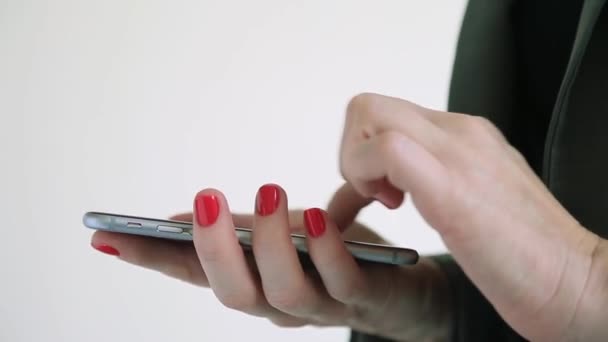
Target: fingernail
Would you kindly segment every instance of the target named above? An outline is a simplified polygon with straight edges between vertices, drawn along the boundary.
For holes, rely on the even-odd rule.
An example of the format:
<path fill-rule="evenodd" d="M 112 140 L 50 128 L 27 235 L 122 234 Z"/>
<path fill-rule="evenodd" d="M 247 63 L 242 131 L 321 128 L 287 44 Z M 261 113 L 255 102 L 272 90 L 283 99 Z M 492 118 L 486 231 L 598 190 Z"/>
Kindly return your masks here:
<path fill-rule="evenodd" d="M 326 228 L 324 216 L 322 210 L 317 208 L 313 208 L 304 211 L 304 220 L 307 231 L 310 236 L 314 238 L 319 237 L 324 233 Z"/>
<path fill-rule="evenodd" d="M 195 214 L 197 221 L 198 225 L 202 227 L 207 227 L 215 223 L 219 215 L 219 209 L 220 211 L 219 203 L 216 196 L 214 195 L 197 194 L 195 201 L 195 208 L 196 212 Z"/>
<path fill-rule="evenodd" d="M 120 254 L 120 252 L 115 248 L 111 246 L 106 244 L 94 245 L 92 244 L 91 246 L 97 250 L 103 253 L 114 256 L 119 256 Z"/>
<path fill-rule="evenodd" d="M 257 213 L 261 216 L 266 216 L 270 215 L 275 212 L 278 207 L 280 198 L 280 191 L 279 187 L 273 184 L 266 184 L 259 188 L 256 198 L 256 209 Z"/>

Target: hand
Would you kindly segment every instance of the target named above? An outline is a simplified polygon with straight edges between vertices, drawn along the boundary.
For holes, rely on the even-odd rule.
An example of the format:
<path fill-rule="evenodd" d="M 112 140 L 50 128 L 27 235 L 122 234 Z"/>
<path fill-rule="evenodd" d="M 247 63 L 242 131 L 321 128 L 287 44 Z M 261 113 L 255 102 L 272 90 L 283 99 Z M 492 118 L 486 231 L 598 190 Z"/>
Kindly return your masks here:
<path fill-rule="evenodd" d="M 119 259 L 160 272 L 200 286 L 211 287 L 217 297 L 225 306 L 248 314 L 267 318 L 279 326 L 294 327 L 306 325 L 333 326 L 348 326 L 357 330 L 400 340 L 445 340 L 450 330 L 449 296 L 445 277 L 433 261 L 423 258 L 417 265 L 402 267 L 369 263 L 357 263 L 344 247 L 343 238 L 382 242 L 380 237 L 361 225 L 352 223 L 359 210 L 370 202 L 359 196 L 348 184 L 338 191 L 331 202 L 328 214 L 318 209 L 288 212 L 286 194 L 280 187 L 271 185 L 260 188 L 256 215 L 231 215 L 226 199 L 219 191 L 210 189 L 200 192 L 195 203 L 194 245 L 98 231 L 93 235 L 92 246 L 108 245 L 119 251 Z M 302 267 L 289 236 L 291 232 L 305 233 L 314 269 Z M 253 254 L 244 252 L 238 242 L 234 230 L 234 225 L 253 228 Z M 172 217 L 184 221 L 192 221 L 192 213 Z M 342 236 L 339 227 L 350 227 Z"/>
<path fill-rule="evenodd" d="M 400 99 L 371 94 L 363 94 L 354 98 L 349 105 L 340 154 L 341 169 L 344 176 L 364 197 L 373 197 L 392 208 L 399 206 L 405 193 L 411 194 L 414 204 L 430 225 L 440 233 L 446 245 L 467 275 L 490 301 L 502 317 L 519 333 L 531 340 L 556 341 L 562 339 L 597 340 L 601 333 L 606 341 L 605 312 L 608 294 L 606 242 L 582 227 L 555 199 L 519 154 L 490 122 L 480 117 L 431 110 Z"/>

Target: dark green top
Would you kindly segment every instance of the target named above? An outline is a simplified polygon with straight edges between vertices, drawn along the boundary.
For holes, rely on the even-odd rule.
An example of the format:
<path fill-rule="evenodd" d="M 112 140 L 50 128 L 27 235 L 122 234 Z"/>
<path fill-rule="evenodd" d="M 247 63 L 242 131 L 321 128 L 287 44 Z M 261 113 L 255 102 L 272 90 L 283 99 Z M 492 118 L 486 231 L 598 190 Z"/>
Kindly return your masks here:
<path fill-rule="evenodd" d="M 515 80 L 515 96 L 519 108 L 526 108 L 524 110 L 511 114 L 512 126 L 516 133 L 510 136 L 510 143 L 522 153 L 536 172 L 540 173 L 542 166 L 542 158 L 546 134 L 553 108 L 572 48 L 582 6 L 583 0 L 569 0 L 565 1 L 545 0 L 518 0 L 511 11 L 511 21 L 513 29 L 513 37 L 515 68 L 519 77 Z"/>
<path fill-rule="evenodd" d="M 604 238 L 608 237 L 608 10 L 604 8 L 605 0 L 502 0 L 498 1 L 470 0 L 463 20 L 452 77 L 448 110 L 487 117 L 502 131 L 510 142 L 521 152 L 558 200 L 586 227 Z M 448 275 L 454 301 L 454 328 L 453 341 L 519 341 L 524 340 L 506 324 L 465 275 L 452 258 L 446 255 L 435 257 Z M 353 332 L 351 342 L 388 341 L 378 337 Z"/>

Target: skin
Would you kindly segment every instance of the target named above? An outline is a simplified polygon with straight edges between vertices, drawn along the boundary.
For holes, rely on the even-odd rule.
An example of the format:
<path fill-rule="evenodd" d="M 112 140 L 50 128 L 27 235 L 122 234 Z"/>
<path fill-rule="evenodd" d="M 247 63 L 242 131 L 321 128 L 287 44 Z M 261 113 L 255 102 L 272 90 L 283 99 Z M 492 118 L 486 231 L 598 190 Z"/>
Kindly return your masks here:
<path fill-rule="evenodd" d="M 537 341 L 579 340 L 592 341 L 608 340 L 605 309 L 608 304 L 608 249 L 606 241 L 581 226 L 555 199 L 517 151 L 512 148 L 497 129 L 485 119 L 463 114 L 434 111 L 404 100 L 373 94 L 362 94 L 353 98 L 348 106 L 340 154 L 340 167 L 347 184 L 335 194 L 325 215 L 326 232 L 318 238 L 308 237 L 311 259 L 317 271 L 302 267 L 288 239 L 289 231 L 303 231 L 302 212 L 288 211 L 286 194 L 282 191 L 279 209 L 269 217 L 231 215 L 227 201 L 219 191 L 208 188 L 201 193 L 216 195 L 220 202 L 220 217 L 211 228 L 195 227 L 193 247 L 164 241 L 100 232 L 94 234 L 92 244 L 108 244 L 120 250 L 120 259 L 202 286 L 209 286 L 223 305 L 249 314 L 268 318 L 280 326 L 323 325 L 345 326 L 398 340 L 447 340 L 451 330 L 452 308 L 448 290 L 448 280 L 435 263 L 425 258 L 413 268 L 356 263 L 343 247 L 343 238 L 379 238 L 353 221 L 358 211 L 374 198 L 389 208 L 399 208 L 406 193 L 425 219 L 440 235 L 457 262 L 507 323 L 527 339 Z M 233 231 L 234 224 L 253 228 L 253 255 L 243 253 Z M 192 219 L 187 213 L 177 218 Z M 341 234 L 340 228 L 351 227 Z"/>
<path fill-rule="evenodd" d="M 353 221 L 360 209 L 371 202 L 358 194 L 350 184 L 345 184 L 333 197 L 325 214 L 326 230 L 322 236 L 308 239 L 311 259 L 314 267 L 303 267 L 298 261 L 295 250 L 287 238 L 290 233 L 307 234 L 302 210 L 287 211 L 287 195 L 281 190 L 279 206 L 274 214 L 262 218 L 257 215 L 231 215 L 225 197 L 216 189 L 201 190 L 200 195 L 215 195 L 220 201 L 220 214 L 216 224 L 202 229 L 195 220 L 194 245 L 156 239 L 98 231 L 92 236 L 93 246 L 104 244 L 112 246 L 120 251 L 119 259 L 203 287 L 210 287 L 220 302 L 230 308 L 252 315 L 267 318 L 280 327 L 298 327 L 306 325 L 325 326 L 348 326 L 359 330 L 400 340 L 446 340 L 450 329 L 449 302 L 446 277 L 432 260 L 422 258 L 416 266 L 399 267 L 369 263 L 358 265 L 344 248 L 343 239 L 381 243 L 386 243 L 382 238 L 364 226 Z M 234 226 L 253 228 L 253 253 L 242 252 L 233 230 Z M 173 216 L 173 220 L 193 221 L 192 212 Z M 348 227 L 343 233 L 338 227 Z"/>

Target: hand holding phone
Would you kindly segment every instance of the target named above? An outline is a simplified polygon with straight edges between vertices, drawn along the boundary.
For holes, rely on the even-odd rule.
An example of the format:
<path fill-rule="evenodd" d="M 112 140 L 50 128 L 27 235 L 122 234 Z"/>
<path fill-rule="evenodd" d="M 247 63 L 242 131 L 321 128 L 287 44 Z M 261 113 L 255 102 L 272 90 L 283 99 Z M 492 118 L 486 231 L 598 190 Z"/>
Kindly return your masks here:
<path fill-rule="evenodd" d="M 99 213 L 87 213 L 84 220 L 87 225 L 97 230 L 92 238 L 91 245 L 104 253 L 103 247 L 113 247 L 116 258 L 199 286 L 210 287 L 219 301 L 227 307 L 248 314 L 267 318 L 277 325 L 294 327 L 308 325 L 347 326 L 359 331 L 380 332 L 390 338 L 418 340 L 401 333 L 419 329 L 421 323 L 441 321 L 446 301 L 445 274 L 432 259 L 424 258 L 418 262 L 418 254 L 412 250 L 381 245 L 344 241 L 344 236 L 380 241 L 373 238 L 366 228 L 354 222 L 357 212 L 372 201 L 360 196 L 347 184 L 338 191 L 328 206 L 328 210 L 313 208 L 302 211 L 289 211 L 286 192 L 275 184 L 261 187 L 256 198 L 254 215 L 233 215 L 225 196 L 218 190 L 206 189 L 196 194 L 192 213 L 178 216 L 172 221 Z M 303 232 L 304 236 L 291 236 L 292 232 Z M 252 253 L 244 253 L 243 248 L 251 248 Z M 349 227 L 343 234 L 340 227 Z M 177 243 L 168 239 L 184 240 Z M 151 238 L 136 235 L 156 236 Z"/>

